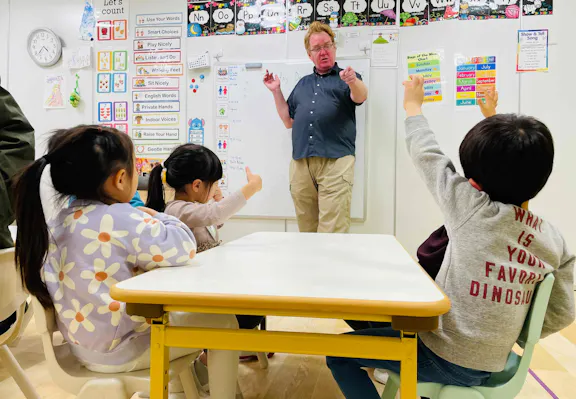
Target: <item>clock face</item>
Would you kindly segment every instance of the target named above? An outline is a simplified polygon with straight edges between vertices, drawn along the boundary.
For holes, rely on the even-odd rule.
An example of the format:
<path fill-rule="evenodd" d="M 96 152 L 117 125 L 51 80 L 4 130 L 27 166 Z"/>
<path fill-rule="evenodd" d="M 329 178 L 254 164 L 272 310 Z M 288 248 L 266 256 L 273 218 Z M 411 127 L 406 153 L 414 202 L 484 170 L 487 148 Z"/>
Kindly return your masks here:
<path fill-rule="evenodd" d="M 60 59 L 61 53 L 61 42 L 57 35 L 48 29 L 37 29 L 30 34 L 28 38 L 28 51 L 33 60 L 40 66 L 50 66 L 55 64 Z"/>

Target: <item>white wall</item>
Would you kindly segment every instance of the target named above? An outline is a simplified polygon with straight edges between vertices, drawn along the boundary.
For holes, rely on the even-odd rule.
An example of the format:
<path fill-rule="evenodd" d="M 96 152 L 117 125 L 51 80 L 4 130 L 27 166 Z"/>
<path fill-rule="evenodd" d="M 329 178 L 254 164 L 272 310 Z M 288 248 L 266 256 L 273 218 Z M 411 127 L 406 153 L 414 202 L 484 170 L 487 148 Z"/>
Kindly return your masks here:
<path fill-rule="evenodd" d="M 0 0 L 0 83 L 5 88 L 8 80 L 8 58 L 9 26 L 9 0 Z"/>

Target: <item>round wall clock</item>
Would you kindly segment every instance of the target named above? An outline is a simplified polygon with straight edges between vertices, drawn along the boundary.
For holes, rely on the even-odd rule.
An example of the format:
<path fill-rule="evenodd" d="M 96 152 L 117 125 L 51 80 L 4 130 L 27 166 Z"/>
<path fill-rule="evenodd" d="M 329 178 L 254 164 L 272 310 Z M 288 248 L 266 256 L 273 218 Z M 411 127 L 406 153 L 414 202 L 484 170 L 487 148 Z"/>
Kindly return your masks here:
<path fill-rule="evenodd" d="M 32 31 L 28 37 L 27 49 L 30 56 L 40 67 L 47 67 L 56 64 L 60 58 L 62 53 L 62 44 L 60 39 L 52 30 L 45 28 L 40 28 Z"/>

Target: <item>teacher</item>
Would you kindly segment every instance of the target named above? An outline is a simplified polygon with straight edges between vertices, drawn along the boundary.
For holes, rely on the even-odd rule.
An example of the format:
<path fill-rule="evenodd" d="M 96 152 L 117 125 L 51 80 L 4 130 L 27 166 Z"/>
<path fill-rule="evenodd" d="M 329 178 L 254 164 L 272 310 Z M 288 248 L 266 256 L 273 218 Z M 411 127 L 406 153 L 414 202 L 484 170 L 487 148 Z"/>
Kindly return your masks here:
<path fill-rule="evenodd" d="M 329 26 L 315 21 L 310 26 L 304 40 L 306 50 L 315 67 L 312 74 L 305 76 L 300 80 L 286 101 L 281 89 L 279 77 L 267 71 L 263 82 L 273 94 L 278 114 L 287 128 L 292 128 L 293 158 L 290 167 L 290 187 L 300 232 L 347 233 L 350 227 L 350 212 L 354 175 L 356 128 L 355 108 L 366 100 L 368 91 L 360 76 L 350 67 L 342 70 L 335 61 L 336 55 L 335 35 Z"/>

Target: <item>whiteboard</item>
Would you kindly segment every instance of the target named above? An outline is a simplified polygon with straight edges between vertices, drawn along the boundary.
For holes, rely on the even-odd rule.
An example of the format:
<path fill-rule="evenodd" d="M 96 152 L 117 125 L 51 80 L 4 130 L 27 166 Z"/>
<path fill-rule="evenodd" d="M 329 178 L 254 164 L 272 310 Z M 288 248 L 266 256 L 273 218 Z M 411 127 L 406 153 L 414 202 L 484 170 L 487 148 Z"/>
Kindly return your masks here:
<path fill-rule="evenodd" d="M 289 168 L 292 157 L 292 141 L 291 130 L 285 128 L 277 113 L 272 95 L 262 82 L 264 74 L 267 69 L 279 75 L 286 100 L 299 79 L 313 72 L 313 64 L 308 61 L 263 62 L 262 68 L 247 69 L 244 64 L 219 65 L 228 67 L 229 79 L 223 80 L 214 72 L 215 101 L 214 116 L 215 142 L 206 144 L 218 153 L 223 154 L 222 141 L 219 137 L 219 125 L 230 123 L 229 136 L 224 153 L 226 160 L 223 190 L 225 194 L 239 190 L 246 182 L 245 167 L 249 166 L 253 172 L 261 175 L 263 180 L 263 190 L 252 198 L 248 203 L 236 216 L 275 218 L 295 218 L 294 207 L 290 193 L 289 176 Z M 352 219 L 364 219 L 365 211 L 365 159 L 366 105 L 356 108 L 357 131 L 355 177 L 351 213 Z M 344 68 L 350 66 L 362 76 L 364 82 L 369 86 L 369 59 L 364 59 L 338 60 L 339 66 Z M 222 100 L 222 95 L 217 92 L 222 84 L 227 82 L 230 86 L 229 98 Z M 219 115 L 222 105 L 227 105 L 226 118 Z"/>

